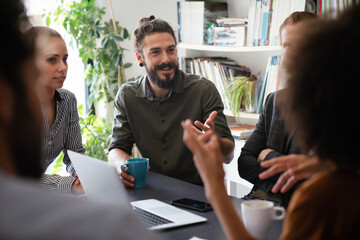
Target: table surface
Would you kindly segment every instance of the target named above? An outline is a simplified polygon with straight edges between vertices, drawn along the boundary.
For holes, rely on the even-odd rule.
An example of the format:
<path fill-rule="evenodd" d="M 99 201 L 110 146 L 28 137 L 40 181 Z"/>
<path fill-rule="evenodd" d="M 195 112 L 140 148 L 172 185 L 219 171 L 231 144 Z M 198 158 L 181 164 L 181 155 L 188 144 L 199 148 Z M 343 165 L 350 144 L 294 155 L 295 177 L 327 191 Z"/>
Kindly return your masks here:
<path fill-rule="evenodd" d="M 172 200 L 186 197 L 202 201 L 207 201 L 205 195 L 203 187 L 172 178 L 150 171 L 147 178 L 145 188 L 138 189 L 128 188 L 127 191 L 129 196 L 129 200 L 133 201 L 152 198 L 168 203 Z M 194 236 L 205 239 L 225 239 L 225 235 L 217 218 L 214 211 L 204 212 L 206 213 L 185 209 L 188 211 L 207 218 L 207 222 L 184 226 L 166 230 L 159 231 L 160 234 L 169 239 L 178 239 L 184 240 L 192 238 Z M 273 221 L 269 233 L 269 240 L 278 239 L 280 235 L 282 227 L 282 221 Z M 243 200 L 236 198 L 231 198 L 233 203 L 239 214 L 240 214 L 240 205 Z"/>

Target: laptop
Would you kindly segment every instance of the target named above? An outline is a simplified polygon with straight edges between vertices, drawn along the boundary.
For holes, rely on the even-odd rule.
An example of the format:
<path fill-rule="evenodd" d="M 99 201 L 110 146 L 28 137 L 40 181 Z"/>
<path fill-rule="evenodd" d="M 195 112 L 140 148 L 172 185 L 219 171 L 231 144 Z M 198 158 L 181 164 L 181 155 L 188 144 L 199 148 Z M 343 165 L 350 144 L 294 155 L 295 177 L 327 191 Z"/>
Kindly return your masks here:
<path fill-rule="evenodd" d="M 151 230 L 156 230 L 172 228 L 192 224 L 208 221 L 203 217 L 178 208 L 171 205 L 155 199 L 146 199 L 138 201 L 129 202 L 126 190 L 114 166 L 113 166 L 106 162 L 81 154 L 68 150 L 68 154 L 76 172 L 80 180 L 85 193 L 89 199 L 104 202 L 109 202 L 124 205 L 131 207 L 145 225 Z"/>

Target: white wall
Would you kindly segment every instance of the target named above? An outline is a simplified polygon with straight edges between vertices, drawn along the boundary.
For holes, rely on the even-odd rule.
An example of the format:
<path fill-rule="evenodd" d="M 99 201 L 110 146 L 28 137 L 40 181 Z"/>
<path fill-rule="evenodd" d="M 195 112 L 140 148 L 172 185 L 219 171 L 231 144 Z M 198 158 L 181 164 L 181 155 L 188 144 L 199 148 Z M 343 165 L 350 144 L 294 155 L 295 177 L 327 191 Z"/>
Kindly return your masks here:
<path fill-rule="evenodd" d="M 143 17 L 148 17 L 153 14 L 157 18 L 161 18 L 169 23 L 174 29 L 178 29 L 177 24 L 177 0 L 130 0 L 112 0 L 111 2 L 114 15 L 115 19 L 118 21 L 120 26 L 124 27 L 128 30 L 131 35 L 131 40 L 120 43 L 122 48 L 129 50 L 125 54 L 125 62 L 129 62 L 133 63 L 133 66 L 125 70 L 125 72 L 127 79 L 141 75 L 145 74 L 144 68 L 140 68 L 135 57 L 135 53 L 133 47 L 133 33 L 137 26 L 138 21 Z M 106 8 L 107 15 L 106 18 L 107 19 L 111 18 L 110 10 L 108 0 L 97 0 L 98 5 Z"/>

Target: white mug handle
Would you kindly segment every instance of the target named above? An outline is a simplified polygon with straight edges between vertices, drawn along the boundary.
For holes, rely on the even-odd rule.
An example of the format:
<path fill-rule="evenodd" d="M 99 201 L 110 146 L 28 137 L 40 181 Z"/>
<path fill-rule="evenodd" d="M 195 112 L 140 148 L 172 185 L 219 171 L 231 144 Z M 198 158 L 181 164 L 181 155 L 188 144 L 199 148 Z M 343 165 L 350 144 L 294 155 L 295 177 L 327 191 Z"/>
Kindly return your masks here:
<path fill-rule="evenodd" d="M 285 214 L 285 209 L 283 207 L 275 206 L 274 205 L 273 210 L 272 219 L 275 220 L 280 220 L 284 218 Z M 278 216 L 277 212 L 281 212 L 280 216 L 279 214 Z"/>

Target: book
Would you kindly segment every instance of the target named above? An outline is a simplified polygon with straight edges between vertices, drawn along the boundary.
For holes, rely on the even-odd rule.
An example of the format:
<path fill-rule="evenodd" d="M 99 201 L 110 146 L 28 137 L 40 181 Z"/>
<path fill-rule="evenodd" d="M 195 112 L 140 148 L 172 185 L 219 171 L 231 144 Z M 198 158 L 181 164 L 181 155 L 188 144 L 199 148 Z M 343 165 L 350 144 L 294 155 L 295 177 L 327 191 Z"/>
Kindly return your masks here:
<path fill-rule="evenodd" d="M 199 44 L 203 44 L 204 42 L 204 30 L 203 32 L 204 24 L 204 2 L 188 2 L 190 5 L 190 35 L 191 35 L 190 39 L 190 43 Z"/>
<path fill-rule="evenodd" d="M 280 24 L 278 23 L 279 19 L 279 5 L 281 0 L 272 0 L 272 16 L 271 23 L 269 27 L 269 34 L 268 45 L 278 45 L 275 39 L 278 35 Z"/>
<path fill-rule="evenodd" d="M 256 113 L 260 113 L 265 102 L 266 97 L 272 92 L 277 91 L 283 88 L 285 84 L 284 85 L 284 80 L 281 76 L 280 65 L 281 59 L 281 55 L 276 55 L 278 56 L 273 56 L 269 57 L 267 66 L 259 95 Z"/>
<path fill-rule="evenodd" d="M 256 4 L 257 0 L 250 0 L 250 3 L 248 11 L 248 15 L 247 30 L 247 35 L 246 46 L 253 46 L 253 39 L 254 23 L 256 8 Z"/>
<path fill-rule="evenodd" d="M 246 46 L 255 46 L 278 45 L 280 44 L 279 28 L 283 21 L 292 13 L 296 11 L 302 11 L 306 10 L 311 11 L 315 11 L 315 4 L 314 0 L 250 0 L 248 12 L 247 33 Z M 338 5 L 340 6 L 340 2 Z"/>
<path fill-rule="evenodd" d="M 267 38 L 268 34 L 267 34 L 271 20 L 271 12 L 270 12 L 272 1 L 270 0 L 262 0 L 261 13 L 261 24 L 260 41 L 259 45 L 262 46 L 268 45 L 268 40 Z"/>
<path fill-rule="evenodd" d="M 247 26 L 248 18 L 218 18 L 220 19 L 216 19 L 216 23 L 217 23 L 219 27 L 230 27 L 241 26 L 245 27 Z"/>
<path fill-rule="evenodd" d="M 202 31 L 204 23 L 203 13 L 204 11 L 204 2 L 197 2 L 177 1 L 178 16 L 179 34 L 179 39 L 181 42 L 197 44 L 203 44 L 203 31 Z"/>
<path fill-rule="evenodd" d="M 270 59 L 271 59 L 270 68 L 268 72 L 268 77 L 265 90 L 264 97 L 265 98 L 272 92 L 279 90 L 278 88 L 277 90 L 277 84 L 279 72 L 279 68 L 280 60 L 281 56 L 271 56 Z M 263 103 L 264 105 L 264 102 Z"/>
<path fill-rule="evenodd" d="M 261 24 L 260 26 L 261 18 L 261 5 L 262 1 L 260 0 L 256 0 L 255 10 L 254 25 L 253 36 L 252 40 L 253 42 L 253 46 L 259 46 L 259 31 Z"/>
<path fill-rule="evenodd" d="M 241 125 L 230 126 L 230 130 L 234 139 L 243 140 L 244 140 L 248 139 L 255 129 L 256 127 L 253 125 L 243 124 L 239 124 Z"/>
<path fill-rule="evenodd" d="M 221 46 L 236 46 L 241 47 L 245 45 L 245 43 L 246 27 L 244 26 L 240 27 L 214 27 L 214 45 Z"/>
<path fill-rule="evenodd" d="M 264 75 L 264 79 L 262 83 L 262 87 L 261 88 L 258 102 L 257 107 L 256 113 L 260 114 L 259 113 L 261 112 L 263 105 L 265 90 L 268 78 L 268 76 L 270 68 L 271 61 L 271 57 L 269 57 L 265 73 Z"/>

